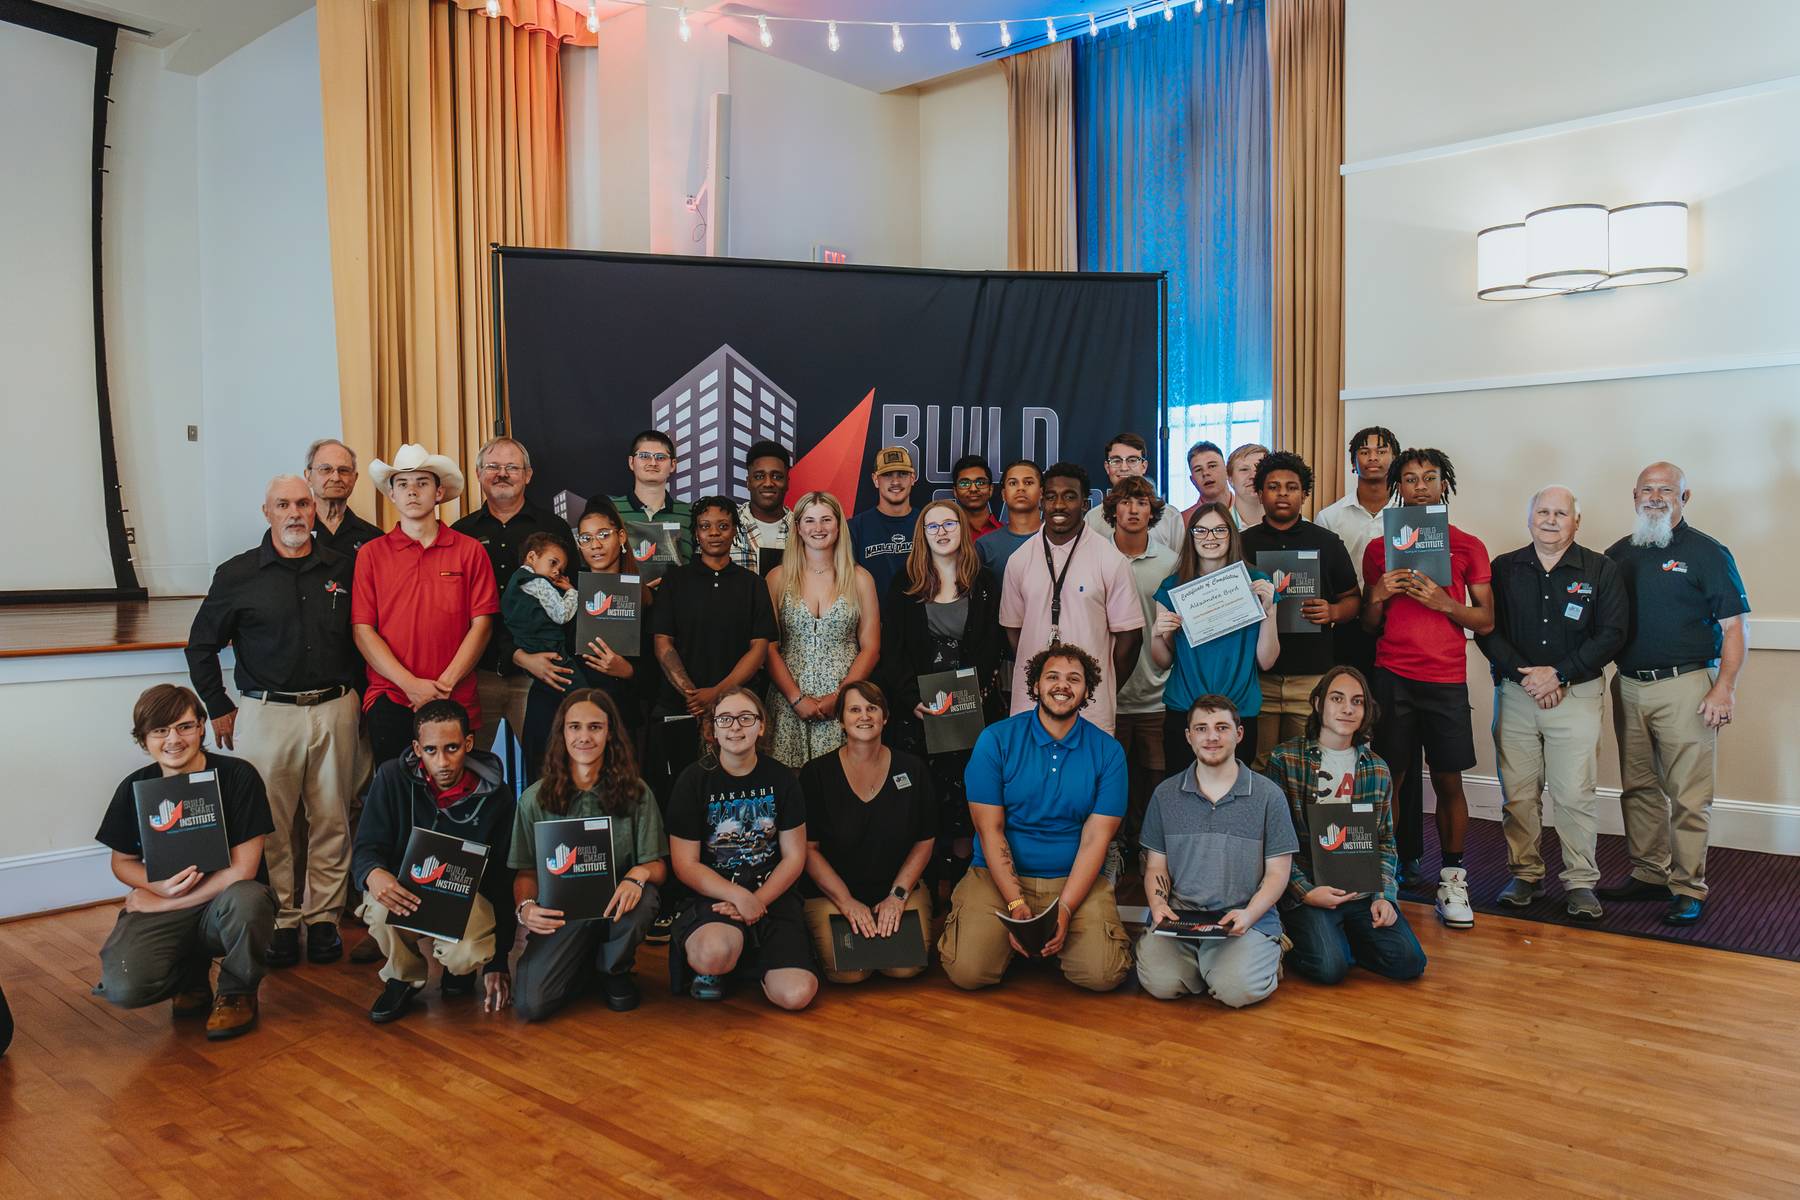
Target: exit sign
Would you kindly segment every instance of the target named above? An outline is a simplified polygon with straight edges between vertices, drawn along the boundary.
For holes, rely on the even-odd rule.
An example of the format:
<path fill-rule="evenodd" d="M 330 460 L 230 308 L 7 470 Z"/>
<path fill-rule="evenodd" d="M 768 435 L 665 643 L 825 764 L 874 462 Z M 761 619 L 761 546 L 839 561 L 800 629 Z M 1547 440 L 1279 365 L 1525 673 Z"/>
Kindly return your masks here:
<path fill-rule="evenodd" d="M 821 263 L 836 265 L 847 265 L 849 261 L 848 251 L 819 244 L 814 244 L 813 249 L 813 261 Z"/>

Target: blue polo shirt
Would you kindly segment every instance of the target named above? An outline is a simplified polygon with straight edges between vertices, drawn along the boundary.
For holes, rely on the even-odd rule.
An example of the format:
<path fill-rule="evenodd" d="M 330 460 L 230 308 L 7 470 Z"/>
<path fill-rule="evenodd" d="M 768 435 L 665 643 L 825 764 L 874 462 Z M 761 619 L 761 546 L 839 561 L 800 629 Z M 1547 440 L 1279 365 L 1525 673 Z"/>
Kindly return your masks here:
<path fill-rule="evenodd" d="M 1123 750 L 1115 739 L 1080 716 L 1064 739 L 1053 738 L 1040 722 L 1035 707 L 989 726 L 980 735 L 964 774 L 968 803 L 1002 806 L 1005 811 L 1005 833 L 1018 876 L 1049 880 L 1067 876 L 1074 864 L 1084 822 L 1094 814 L 1123 818 L 1127 804 L 1127 767 Z M 977 837 L 973 864 L 987 866 Z"/>

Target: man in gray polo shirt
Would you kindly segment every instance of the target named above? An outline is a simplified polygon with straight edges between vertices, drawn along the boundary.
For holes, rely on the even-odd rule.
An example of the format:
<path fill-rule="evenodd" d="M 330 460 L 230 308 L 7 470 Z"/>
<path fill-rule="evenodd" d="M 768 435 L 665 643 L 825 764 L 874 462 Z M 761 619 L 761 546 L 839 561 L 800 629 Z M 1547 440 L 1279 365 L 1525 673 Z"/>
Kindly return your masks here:
<path fill-rule="evenodd" d="M 1189 710 L 1186 737 L 1197 758 L 1194 767 L 1162 782 L 1153 793 L 1141 832 L 1145 882 L 1151 925 L 1137 946 L 1137 974 L 1143 990 L 1162 1000 L 1209 993 L 1225 1005 L 1236 1009 L 1268 998 L 1279 982 L 1281 924 L 1275 906 L 1289 881 L 1291 857 L 1299 847 L 1284 796 L 1275 784 L 1236 761 L 1235 752 L 1242 735 L 1242 721 L 1232 701 L 1220 695 L 1198 697 Z M 1154 933 L 1155 926 L 1176 920 L 1176 908 L 1218 914 L 1231 935 L 1219 940 L 1191 941 Z"/>

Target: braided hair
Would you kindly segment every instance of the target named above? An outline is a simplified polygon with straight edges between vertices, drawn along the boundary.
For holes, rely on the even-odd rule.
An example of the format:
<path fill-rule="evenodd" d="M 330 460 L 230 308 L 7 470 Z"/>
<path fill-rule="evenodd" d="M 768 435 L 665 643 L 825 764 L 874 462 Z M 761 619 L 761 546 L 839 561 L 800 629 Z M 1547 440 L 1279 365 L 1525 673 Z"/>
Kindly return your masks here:
<path fill-rule="evenodd" d="M 1388 472 L 1388 489 L 1391 497 L 1398 498 L 1404 466 L 1409 463 L 1419 463 L 1437 468 L 1440 474 L 1445 499 L 1454 494 L 1456 490 L 1455 470 L 1449 456 L 1439 449 L 1429 447 L 1407 448 L 1396 455 Z"/>

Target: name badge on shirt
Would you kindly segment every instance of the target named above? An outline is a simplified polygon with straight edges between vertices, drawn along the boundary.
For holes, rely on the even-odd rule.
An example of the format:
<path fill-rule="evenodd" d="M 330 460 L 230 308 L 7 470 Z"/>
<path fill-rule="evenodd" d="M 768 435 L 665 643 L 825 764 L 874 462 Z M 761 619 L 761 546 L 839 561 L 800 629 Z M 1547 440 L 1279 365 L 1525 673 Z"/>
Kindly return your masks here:
<path fill-rule="evenodd" d="M 911 784 L 908 773 L 904 772 L 900 772 L 895 774 L 892 778 L 897 789 L 905 789 L 910 788 Z"/>
<path fill-rule="evenodd" d="M 1566 605 L 1564 613 L 1566 619 L 1573 621 L 1579 620 L 1583 614 L 1584 610 L 1584 606 L 1576 603 L 1570 603 Z"/>

